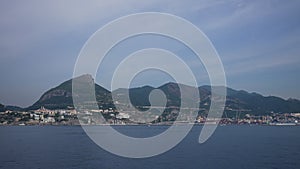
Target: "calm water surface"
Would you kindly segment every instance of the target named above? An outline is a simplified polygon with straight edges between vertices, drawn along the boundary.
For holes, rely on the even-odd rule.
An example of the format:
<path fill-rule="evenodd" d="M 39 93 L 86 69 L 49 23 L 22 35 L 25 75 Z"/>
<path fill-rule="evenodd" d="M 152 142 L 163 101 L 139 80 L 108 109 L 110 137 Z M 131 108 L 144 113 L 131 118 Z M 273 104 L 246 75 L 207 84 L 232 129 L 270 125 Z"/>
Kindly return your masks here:
<path fill-rule="evenodd" d="M 190 133 L 179 145 L 167 152 L 161 155 L 144 159 L 130 159 L 116 156 L 105 151 L 92 142 L 79 126 L 1 126 L 0 131 L 0 168 L 11 169 L 15 168 L 42 169 L 56 169 L 65 168 L 77 169 L 81 168 L 88 169 L 92 168 L 107 169 L 199 169 L 258 169 L 291 169 L 300 168 L 300 126 L 219 126 L 213 136 L 205 144 L 198 144 L 198 137 L 202 127 L 200 126 L 195 126 Z M 117 126 L 116 129 L 131 136 L 142 137 L 155 135 L 165 130 L 167 126 Z"/>

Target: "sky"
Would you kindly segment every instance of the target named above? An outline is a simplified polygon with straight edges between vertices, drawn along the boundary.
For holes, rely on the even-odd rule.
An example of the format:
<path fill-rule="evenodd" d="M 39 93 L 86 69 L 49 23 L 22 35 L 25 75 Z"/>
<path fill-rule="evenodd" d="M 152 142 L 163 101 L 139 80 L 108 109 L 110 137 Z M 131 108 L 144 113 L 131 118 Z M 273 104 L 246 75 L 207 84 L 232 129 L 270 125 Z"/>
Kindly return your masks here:
<path fill-rule="evenodd" d="M 0 103 L 25 107 L 34 103 L 45 91 L 56 86 L 72 77 L 75 63 L 79 53 L 85 43 L 92 34 L 109 22 L 125 15 L 143 12 L 158 12 L 169 13 L 184 18 L 195 25 L 206 34 L 216 49 L 223 63 L 227 81 L 227 86 L 236 89 L 260 93 L 266 96 L 272 95 L 286 98 L 295 98 L 300 99 L 300 19 L 300 1 L 296 0 L 283 1 L 279 0 L 253 0 L 249 1 L 235 0 L 222 1 L 204 0 L 154 0 L 150 1 L 130 0 L 91 1 L 67 0 L 63 1 L 57 0 L 49 1 L 29 0 L 25 1 L 7 0 L 1 0 L 0 5 L 0 74 L 1 78 L 0 85 Z M 197 80 L 200 86 L 208 83 L 207 77 L 201 63 L 196 63 L 191 53 L 180 44 L 164 37 L 146 36 L 129 39 L 126 44 L 121 44 L 115 48 L 117 52 L 112 52 L 107 56 L 105 65 L 99 69 L 95 81 L 108 89 L 108 81 L 113 67 L 124 55 L 144 47 L 160 47 L 165 49 L 172 50 L 188 63 L 194 73 L 198 75 Z M 142 73 L 132 82 L 133 86 L 148 85 L 158 86 L 169 80 L 169 76 L 161 72 L 153 71 L 146 73 Z M 153 76 L 159 78 L 152 80 Z"/>

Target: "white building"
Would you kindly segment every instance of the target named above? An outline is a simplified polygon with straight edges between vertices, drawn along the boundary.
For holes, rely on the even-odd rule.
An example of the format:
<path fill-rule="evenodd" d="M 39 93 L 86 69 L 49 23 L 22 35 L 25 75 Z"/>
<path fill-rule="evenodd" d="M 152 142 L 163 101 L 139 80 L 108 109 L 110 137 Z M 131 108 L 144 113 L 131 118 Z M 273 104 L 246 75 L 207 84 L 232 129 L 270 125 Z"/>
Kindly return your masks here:
<path fill-rule="evenodd" d="M 117 117 L 115 118 L 120 119 L 129 119 L 130 117 L 130 115 L 126 113 L 121 113 L 121 112 L 115 116 Z"/>

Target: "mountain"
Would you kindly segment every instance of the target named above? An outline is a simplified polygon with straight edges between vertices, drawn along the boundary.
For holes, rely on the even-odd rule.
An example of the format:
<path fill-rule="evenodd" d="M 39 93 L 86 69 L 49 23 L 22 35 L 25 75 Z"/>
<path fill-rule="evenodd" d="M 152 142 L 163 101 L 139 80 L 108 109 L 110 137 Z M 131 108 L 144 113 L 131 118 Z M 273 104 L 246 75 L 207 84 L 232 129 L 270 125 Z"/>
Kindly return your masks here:
<path fill-rule="evenodd" d="M 71 79 L 65 82 L 64 82 L 58 86 L 49 90 L 42 95 L 39 100 L 25 110 L 34 110 L 39 108 L 43 106 L 48 109 L 64 109 L 68 108 L 73 107 L 72 90 L 72 80 L 77 80 L 78 83 L 82 82 L 82 84 L 86 84 L 84 82 L 88 80 L 93 80 L 91 75 L 83 75 L 81 76 L 74 78 L 76 79 Z M 111 107 L 112 105 L 111 97 L 111 93 L 107 90 L 99 85 L 95 84 L 95 90 L 96 98 L 100 105 L 107 107 Z"/>
<path fill-rule="evenodd" d="M 129 92 L 129 97 L 132 104 L 137 107 L 142 106 L 150 106 L 149 97 L 150 94 L 152 90 L 156 89 L 160 89 L 161 90 L 165 93 L 167 100 L 167 107 L 173 106 L 174 107 L 179 107 L 181 102 L 181 97 L 180 88 L 185 91 L 183 93 L 187 96 L 184 98 L 191 98 L 195 98 L 195 92 L 197 92 L 197 88 L 181 84 L 173 83 L 174 82 L 169 82 L 157 88 L 152 87 L 150 86 L 146 86 L 134 88 L 127 89 L 121 88 L 123 89 L 118 89 L 112 92 L 118 102 L 123 102 L 126 98 L 124 97 L 127 92 Z M 187 99 L 187 103 L 189 100 Z"/>
<path fill-rule="evenodd" d="M 133 88 L 129 89 L 121 88 L 113 91 L 112 94 L 113 95 L 117 102 L 124 104 L 128 104 L 128 101 L 125 96 L 126 96 L 126 93 L 129 93 L 129 97 L 132 104 L 133 105 L 138 107 L 139 106 L 149 106 L 150 104 L 149 100 L 148 98 L 151 91 L 156 88 L 149 86 L 144 86 L 142 87 Z"/>
<path fill-rule="evenodd" d="M 232 112 L 231 109 L 236 111 L 239 110 L 245 113 L 253 114 L 255 115 L 259 115 L 266 114 L 271 112 L 280 113 L 284 113 L 299 112 L 300 110 L 300 101 L 296 99 L 288 99 L 286 100 L 279 97 L 271 96 L 264 96 L 260 94 L 254 92 L 252 93 L 246 92 L 248 91 L 240 90 L 239 91 L 229 88 L 227 88 L 227 94 L 226 107 L 227 112 Z"/>
<path fill-rule="evenodd" d="M 5 106 L 4 105 L 0 103 L 0 112 L 6 111 L 5 110 Z"/>
<path fill-rule="evenodd" d="M 6 110 L 15 111 L 21 111 L 24 109 L 18 106 L 16 106 L 6 105 L 5 108 Z"/>
<path fill-rule="evenodd" d="M 272 96 L 265 96 L 255 93 L 250 93 L 246 91 L 242 90 L 235 90 L 230 88 L 226 88 L 227 92 L 226 104 L 225 111 L 227 114 L 227 116 L 236 116 L 237 112 L 241 115 L 249 114 L 256 115 L 260 115 L 267 114 L 272 112 L 277 113 L 283 113 L 300 112 L 300 101 L 296 99 L 290 99 L 286 100 L 278 97 Z M 179 86 L 184 89 L 184 94 L 190 97 L 194 97 L 195 88 L 185 85 L 173 83 L 167 83 L 157 88 L 162 90 L 165 94 L 167 98 L 167 106 L 173 106 L 177 107 L 180 106 L 181 99 L 180 98 L 181 93 L 180 92 Z M 150 104 L 148 98 L 150 93 L 154 88 L 150 86 L 144 86 L 142 87 L 129 89 L 130 100 L 134 106 L 149 106 Z M 211 94 L 211 86 L 206 85 L 198 87 L 200 98 L 200 108 L 208 110 L 211 102 L 210 98 Z M 116 98 L 121 100 L 122 93 L 128 92 L 128 89 L 119 89 L 112 92 L 120 96 Z"/>
<path fill-rule="evenodd" d="M 295 99 L 290 99 L 286 100 L 275 96 L 265 96 L 255 93 L 251 93 L 241 90 L 235 90 L 230 88 L 226 88 L 227 92 L 227 97 L 225 111 L 227 116 L 234 116 L 238 113 L 260 115 L 272 112 L 278 113 L 279 112 L 300 112 L 300 101 Z M 112 93 L 99 85 L 95 84 L 95 92 L 98 105 L 107 108 L 111 107 L 114 108 L 114 104 L 112 102 L 112 95 L 117 99 L 116 101 L 125 105 L 127 104 L 124 97 L 126 92 L 129 92 L 130 100 L 135 107 L 150 106 L 149 97 L 150 92 L 156 88 L 149 86 L 127 89 L 118 89 L 112 92 Z M 167 98 L 167 106 L 179 107 L 181 102 L 179 86 L 184 89 L 183 93 L 190 97 L 194 97 L 198 89 L 200 96 L 200 107 L 205 113 L 209 109 L 211 92 L 211 87 L 207 85 L 196 88 L 190 86 L 169 82 L 157 88 L 163 91 Z M 49 109 L 56 109 L 73 107 L 72 94 L 72 78 L 56 87 L 51 89 L 43 94 L 40 99 L 27 109 L 28 110 L 38 109 L 39 107 L 43 106 Z M 83 75 L 74 79 L 76 80 L 83 81 L 89 80 L 93 80 L 90 75 Z"/>

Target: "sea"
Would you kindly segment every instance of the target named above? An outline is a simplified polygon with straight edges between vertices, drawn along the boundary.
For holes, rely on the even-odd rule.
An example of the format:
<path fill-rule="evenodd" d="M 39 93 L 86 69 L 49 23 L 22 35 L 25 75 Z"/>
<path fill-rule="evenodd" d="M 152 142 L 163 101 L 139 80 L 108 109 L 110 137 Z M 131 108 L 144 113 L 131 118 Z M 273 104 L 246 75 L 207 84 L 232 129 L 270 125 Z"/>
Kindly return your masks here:
<path fill-rule="evenodd" d="M 172 149 L 162 154 L 152 157 L 139 159 L 135 159 L 122 157 L 109 153 L 97 145 L 88 137 L 80 126 L 0 126 L 0 168 L 7 169 L 295 169 L 300 168 L 300 126 L 287 126 L 233 125 L 219 126 L 216 131 L 208 141 L 202 144 L 198 144 L 198 139 L 202 126 L 198 125 L 193 127 L 185 139 Z M 114 126 L 114 128 L 124 134 L 131 136 L 143 137 L 152 136 L 164 131 L 170 126 Z"/>

